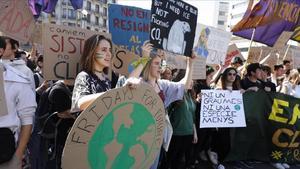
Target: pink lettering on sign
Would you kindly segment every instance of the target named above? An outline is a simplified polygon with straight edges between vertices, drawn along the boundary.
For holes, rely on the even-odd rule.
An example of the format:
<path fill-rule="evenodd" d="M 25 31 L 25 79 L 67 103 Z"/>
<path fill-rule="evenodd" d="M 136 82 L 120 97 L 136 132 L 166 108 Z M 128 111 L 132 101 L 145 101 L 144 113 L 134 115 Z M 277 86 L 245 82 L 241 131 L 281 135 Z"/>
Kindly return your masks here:
<path fill-rule="evenodd" d="M 27 1 L 21 0 L 12 0 L 7 4 L 6 5 L 4 1 L 3 4 L 0 4 L 2 10 L 0 13 L 0 30 L 5 34 L 9 36 L 11 36 L 18 40 L 24 41 L 28 41 L 31 37 L 33 32 L 34 24 L 34 19 L 28 7 Z"/>

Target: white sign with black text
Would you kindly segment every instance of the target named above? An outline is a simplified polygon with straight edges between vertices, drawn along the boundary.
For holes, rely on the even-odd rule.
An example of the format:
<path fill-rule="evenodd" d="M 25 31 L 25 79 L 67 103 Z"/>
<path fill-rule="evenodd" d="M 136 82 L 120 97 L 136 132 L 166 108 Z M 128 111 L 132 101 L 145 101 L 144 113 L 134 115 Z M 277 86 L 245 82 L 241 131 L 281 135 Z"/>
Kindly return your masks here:
<path fill-rule="evenodd" d="M 200 116 L 200 128 L 220 128 L 241 127 L 246 127 L 244 108 L 242 95 L 240 91 L 218 90 L 201 90 L 202 98 Z"/>

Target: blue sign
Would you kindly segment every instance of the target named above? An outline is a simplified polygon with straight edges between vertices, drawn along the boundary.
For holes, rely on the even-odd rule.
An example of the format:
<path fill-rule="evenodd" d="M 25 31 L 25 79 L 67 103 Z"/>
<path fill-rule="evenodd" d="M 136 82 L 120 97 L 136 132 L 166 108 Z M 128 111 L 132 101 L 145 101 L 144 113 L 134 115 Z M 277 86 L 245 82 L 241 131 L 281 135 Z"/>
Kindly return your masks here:
<path fill-rule="evenodd" d="M 109 31 L 111 34 L 113 43 L 121 47 L 137 54 L 141 56 L 141 48 L 146 40 L 149 40 L 150 20 L 150 10 L 145 10 L 145 9 L 128 6 L 119 5 L 113 4 L 109 4 L 108 10 L 109 20 Z"/>

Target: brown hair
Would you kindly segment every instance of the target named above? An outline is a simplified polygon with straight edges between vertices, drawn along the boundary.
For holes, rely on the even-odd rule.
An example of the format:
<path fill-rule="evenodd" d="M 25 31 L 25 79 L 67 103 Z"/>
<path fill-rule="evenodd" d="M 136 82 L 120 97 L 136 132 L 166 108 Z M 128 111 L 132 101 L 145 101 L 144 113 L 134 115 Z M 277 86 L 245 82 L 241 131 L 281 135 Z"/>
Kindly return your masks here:
<path fill-rule="evenodd" d="M 96 51 L 97 48 L 101 40 L 105 40 L 109 42 L 112 48 L 112 44 L 111 40 L 106 37 L 102 35 L 97 34 L 92 36 L 85 41 L 83 53 L 80 59 L 80 65 L 83 71 L 85 71 L 89 73 L 92 73 L 94 69 L 94 58 Z"/>
<path fill-rule="evenodd" d="M 240 85 L 240 80 L 237 76 L 238 73 L 236 69 L 232 67 L 228 67 L 230 68 L 226 68 L 223 73 L 221 77 L 221 86 L 224 91 L 226 88 L 226 84 L 228 73 L 232 70 L 234 70 L 236 74 L 236 76 L 235 80 L 232 85 L 232 89 L 235 90 L 239 90 L 241 88 Z"/>

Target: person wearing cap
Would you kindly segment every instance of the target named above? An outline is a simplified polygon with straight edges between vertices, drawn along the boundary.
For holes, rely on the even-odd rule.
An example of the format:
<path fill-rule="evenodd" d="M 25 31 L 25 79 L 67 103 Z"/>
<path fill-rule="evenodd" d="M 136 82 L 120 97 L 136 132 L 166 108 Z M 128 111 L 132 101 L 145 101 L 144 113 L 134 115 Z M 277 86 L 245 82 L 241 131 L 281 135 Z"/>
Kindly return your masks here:
<path fill-rule="evenodd" d="M 237 57 L 232 58 L 231 63 L 231 67 L 235 67 L 233 68 L 237 69 L 241 66 L 243 66 L 243 61 L 240 57 L 236 56 Z"/>
<path fill-rule="evenodd" d="M 260 78 L 261 80 L 262 69 L 260 64 L 258 63 L 252 63 L 248 65 L 246 69 L 247 71 L 246 77 L 245 78 L 241 80 L 241 86 L 244 90 L 248 91 L 247 90 L 257 91 L 264 88 L 262 84 L 259 80 Z"/>

